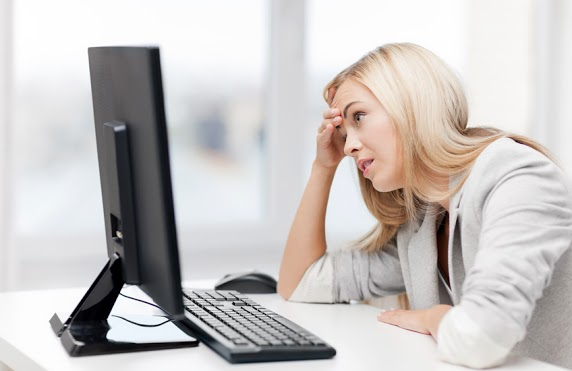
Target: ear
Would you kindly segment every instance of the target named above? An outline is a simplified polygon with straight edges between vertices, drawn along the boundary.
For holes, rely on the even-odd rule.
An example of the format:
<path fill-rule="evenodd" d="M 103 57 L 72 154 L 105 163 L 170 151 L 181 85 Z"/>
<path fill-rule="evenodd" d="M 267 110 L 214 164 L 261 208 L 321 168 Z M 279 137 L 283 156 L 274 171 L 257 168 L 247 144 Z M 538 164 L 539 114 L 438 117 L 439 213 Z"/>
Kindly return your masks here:
<path fill-rule="evenodd" d="M 328 102 L 327 102 L 330 107 L 331 107 L 336 91 L 336 88 L 331 87 L 328 91 Z"/>

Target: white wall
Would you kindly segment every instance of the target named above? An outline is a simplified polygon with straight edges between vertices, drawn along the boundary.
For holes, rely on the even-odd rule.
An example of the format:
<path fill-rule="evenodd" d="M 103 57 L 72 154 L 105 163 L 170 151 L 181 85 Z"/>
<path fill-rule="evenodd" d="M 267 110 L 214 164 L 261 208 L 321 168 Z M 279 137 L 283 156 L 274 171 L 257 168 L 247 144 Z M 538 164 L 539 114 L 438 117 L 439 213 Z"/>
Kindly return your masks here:
<path fill-rule="evenodd" d="M 467 71 L 465 81 L 470 103 L 470 125 L 491 125 L 509 131 L 530 136 L 545 145 L 556 155 L 565 171 L 572 176 L 572 147 L 569 142 L 572 137 L 572 31 L 572 2 L 566 0 L 472 0 L 469 12 L 470 23 L 469 28 Z"/>
<path fill-rule="evenodd" d="M 465 84 L 469 100 L 469 125 L 487 125 L 522 134 L 527 134 L 527 122 L 530 115 L 531 76 L 531 42 L 532 32 L 531 28 L 532 0 L 520 0 L 516 6 L 514 0 L 472 0 L 468 9 L 468 13 L 467 66 L 465 77 Z"/>

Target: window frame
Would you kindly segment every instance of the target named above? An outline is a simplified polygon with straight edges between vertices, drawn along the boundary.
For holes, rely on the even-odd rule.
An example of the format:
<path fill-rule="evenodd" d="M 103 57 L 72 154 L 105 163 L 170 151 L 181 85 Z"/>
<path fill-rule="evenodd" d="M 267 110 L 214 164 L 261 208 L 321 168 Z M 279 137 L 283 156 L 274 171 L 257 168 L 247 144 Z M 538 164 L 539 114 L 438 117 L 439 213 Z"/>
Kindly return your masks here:
<path fill-rule="evenodd" d="M 13 4 L 12 0 L 0 1 L 0 292 L 11 287 L 16 272 L 14 263 L 11 222 L 11 214 L 12 210 L 11 199 L 12 190 L 10 173 L 11 163 L 11 147 L 10 143 L 11 133 L 12 75 L 12 57 L 13 46 L 12 38 Z"/>

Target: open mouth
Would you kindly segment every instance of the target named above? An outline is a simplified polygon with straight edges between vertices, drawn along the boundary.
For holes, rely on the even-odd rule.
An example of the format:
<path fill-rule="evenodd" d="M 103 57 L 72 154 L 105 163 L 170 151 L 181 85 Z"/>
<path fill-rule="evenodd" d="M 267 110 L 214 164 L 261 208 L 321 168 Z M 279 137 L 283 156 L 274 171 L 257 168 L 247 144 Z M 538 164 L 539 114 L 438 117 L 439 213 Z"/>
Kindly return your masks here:
<path fill-rule="evenodd" d="M 358 166 L 360 170 L 364 173 L 364 177 L 366 175 L 370 167 L 373 162 L 373 159 L 368 159 L 366 160 L 362 160 L 358 161 Z"/>

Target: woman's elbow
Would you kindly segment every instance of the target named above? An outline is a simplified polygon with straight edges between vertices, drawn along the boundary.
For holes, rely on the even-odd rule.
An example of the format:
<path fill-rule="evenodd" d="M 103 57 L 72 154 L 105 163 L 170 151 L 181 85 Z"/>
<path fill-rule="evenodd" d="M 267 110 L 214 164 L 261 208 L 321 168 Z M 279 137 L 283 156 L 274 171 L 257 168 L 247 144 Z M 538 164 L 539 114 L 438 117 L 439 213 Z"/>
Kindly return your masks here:
<path fill-rule="evenodd" d="M 479 353 L 477 349 L 467 349 L 467 352 L 464 354 L 460 354 L 454 359 L 446 361 L 475 369 L 486 369 L 495 367 L 504 364 L 510 352 L 508 349 L 500 353 L 490 354 L 481 354 L 478 356 L 474 355 Z"/>
<path fill-rule="evenodd" d="M 466 366 L 477 369 L 491 368 L 500 365 L 504 363 L 512 348 L 509 344 L 501 345 L 493 340 L 459 307 L 455 307 L 449 311 L 440 324 L 437 338 L 439 355 L 442 360 L 451 363 Z M 518 336 L 511 336 L 516 341 Z"/>

